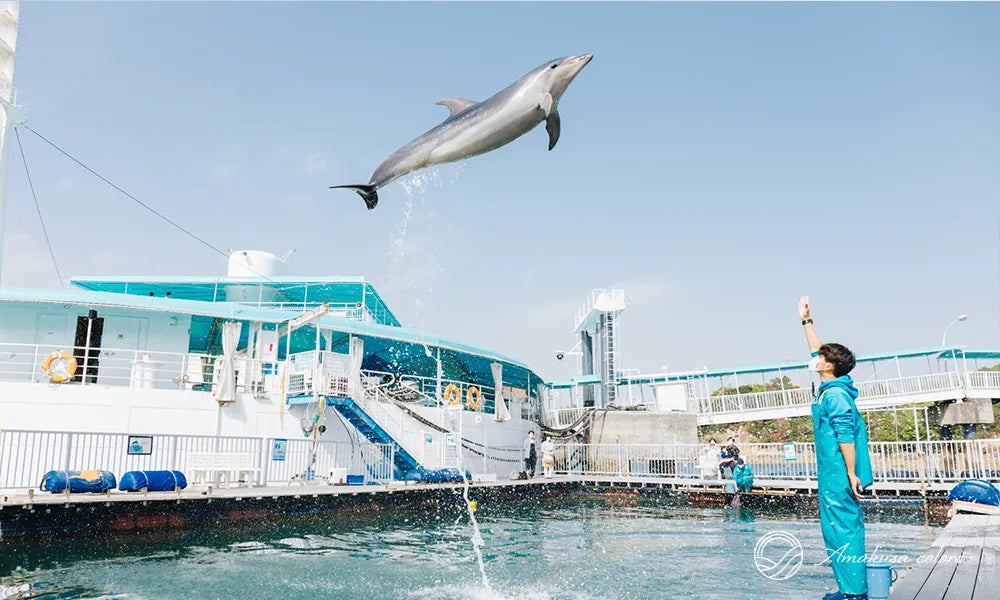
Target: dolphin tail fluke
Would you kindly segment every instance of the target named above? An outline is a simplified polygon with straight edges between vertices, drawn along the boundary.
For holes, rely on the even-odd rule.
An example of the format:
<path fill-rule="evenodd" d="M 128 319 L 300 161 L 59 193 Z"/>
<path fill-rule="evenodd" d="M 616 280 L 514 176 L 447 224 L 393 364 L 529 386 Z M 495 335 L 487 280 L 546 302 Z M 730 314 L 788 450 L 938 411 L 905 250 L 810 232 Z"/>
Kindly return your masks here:
<path fill-rule="evenodd" d="M 364 200 L 366 205 L 369 210 L 374 209 L 378 203 L 378 197 L 375 185 L 355 184 L 349 184 L 347 185 L 340 185 L 330 186 L 330 189 L 342 188 L 355 190 Z"/>

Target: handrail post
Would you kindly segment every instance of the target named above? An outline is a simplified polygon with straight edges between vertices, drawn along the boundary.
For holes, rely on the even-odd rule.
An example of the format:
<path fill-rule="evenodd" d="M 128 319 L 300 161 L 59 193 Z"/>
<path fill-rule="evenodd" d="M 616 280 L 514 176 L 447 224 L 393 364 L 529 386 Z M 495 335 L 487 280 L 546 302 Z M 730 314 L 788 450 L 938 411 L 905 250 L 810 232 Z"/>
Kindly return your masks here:
<path fill-rule="evenodd" d="M 270 456 L 270 451 L 274 444 L 273 438 L 265 438 L 261 441 L 263 446 L 258 453 L 258 458 L 260 462 L 258 485 L 263 486 L 267 485 L 269 477 Z"/>
<path fill-rule="evenodd" d="M 70 467 L 71 459 L 71 454 L 72 446 L 74 435 L 73 433 L 67 433 L 65 439 L 65 443 L 63 461 L 63 470 L 69 471 Z"/>

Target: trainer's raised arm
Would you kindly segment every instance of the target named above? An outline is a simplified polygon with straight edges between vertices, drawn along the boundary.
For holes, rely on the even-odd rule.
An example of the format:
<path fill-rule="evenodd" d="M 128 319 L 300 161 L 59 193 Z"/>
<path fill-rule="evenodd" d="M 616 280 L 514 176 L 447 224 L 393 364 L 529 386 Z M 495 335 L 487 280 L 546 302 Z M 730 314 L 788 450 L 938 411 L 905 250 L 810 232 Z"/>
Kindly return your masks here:
<path fill-rule="evenodd" d="M 818 352 L 822 344 L 815 330 L 810 313 L 810 302 L 808 296 L 801 296 L 798 308 L 800 317 L 805 333 L 810 352 L 814 354 Z"/>

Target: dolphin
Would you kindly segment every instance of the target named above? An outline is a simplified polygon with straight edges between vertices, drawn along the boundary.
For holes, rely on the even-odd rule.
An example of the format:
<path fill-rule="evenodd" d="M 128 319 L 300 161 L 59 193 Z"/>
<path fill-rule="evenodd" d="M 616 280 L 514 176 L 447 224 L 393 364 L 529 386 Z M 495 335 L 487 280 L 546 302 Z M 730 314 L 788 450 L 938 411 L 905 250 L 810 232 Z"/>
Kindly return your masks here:
<path fill-rule="evenodd" d="M 525 134 L 544 121 L 549 138 L 548 149 L 554 149 L 560 135 L 560 119 L 557 108 L 562 95 L 576 76 L 592 59 L 592 54 L 554 59 L 544 63 L 485 101 L 479 102 L 458 98 L 445 98 L 436 103 L 450 109 L 450 116 L 443 122 L 395 151 L 377 167 L 368 184 L 335 185 L 329 187 L 354 189 L 364 200 L 369 211 L 378 204 L 377 190 L 404 175 L 429 166 L 462 160 L 500 148 Z"/>

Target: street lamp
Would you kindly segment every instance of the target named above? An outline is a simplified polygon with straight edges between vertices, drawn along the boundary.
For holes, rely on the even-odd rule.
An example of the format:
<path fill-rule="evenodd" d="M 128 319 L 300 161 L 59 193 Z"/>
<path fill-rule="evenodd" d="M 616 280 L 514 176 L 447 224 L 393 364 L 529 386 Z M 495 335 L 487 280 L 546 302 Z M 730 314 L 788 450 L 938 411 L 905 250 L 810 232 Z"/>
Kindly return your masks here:
<path fill-rule="evenodd" d="M 964 314 L 959 316 L 948 325 L 944 331 L 942 338 L 941 346 L 944 347 L 946 346 L 946 338 L 948 330 L 954 325 L 959 322 L 963 322 L 968 319 L 968 315 Z"/>

